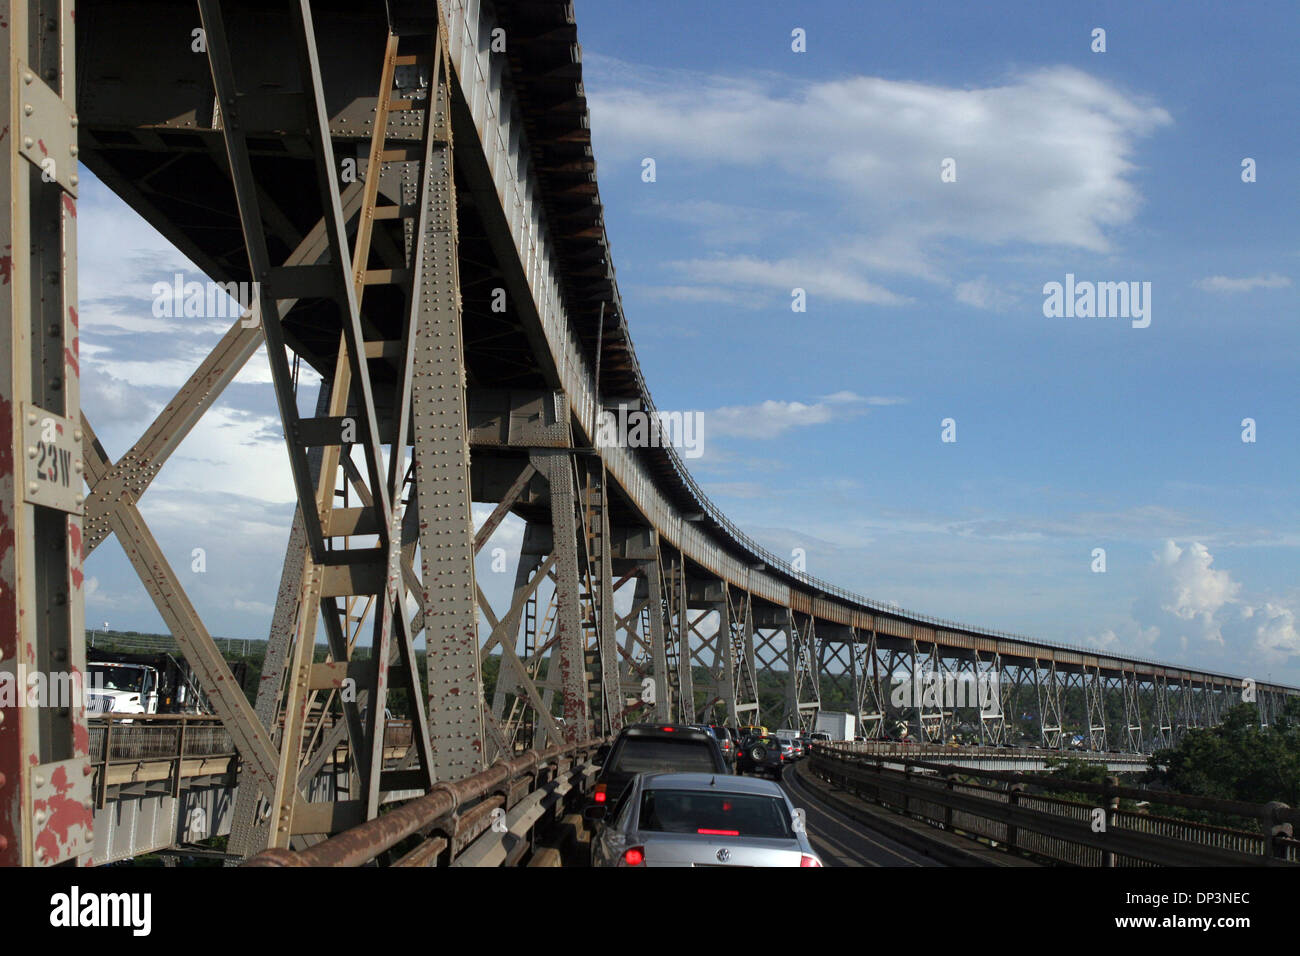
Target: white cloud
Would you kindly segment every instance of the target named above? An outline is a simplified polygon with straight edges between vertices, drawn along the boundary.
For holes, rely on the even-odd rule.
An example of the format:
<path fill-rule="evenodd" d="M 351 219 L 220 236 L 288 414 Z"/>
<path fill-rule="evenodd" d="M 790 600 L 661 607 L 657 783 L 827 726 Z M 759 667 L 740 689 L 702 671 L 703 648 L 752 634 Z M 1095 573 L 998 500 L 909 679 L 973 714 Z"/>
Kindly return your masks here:
<path fill-rule="evenodd" d="M 872 304 L 896 305 L 909 300 L 860 276 L 851 267 L 813 258 L 785 258 L 777 260 L 766 260 L 751 256 L 720 256 L 711 258 L 673 262 L 668 265 L 688 278 L 708 285 L 754 287 L 778 290 L 788 302 L 794 288 L 804 289 L 809 299 L 823 297 L 830 300 Z"/>
<path fill-rule="evenodd" d="M 1112 248 L 1107 232 L 1132 220 L 1142 200 L 1132 181 L 1136 140 L 1173 121 L 1167 112 L 1082 71 L 1067 67 L 1046 68 L 1016 76 L 999 85 L 969 89 L 864 76 L 792 85 L 787 77 L 757 81 L 662 72 L 645 81 L 605 58 L 594 58 L 589 94 L 599 155 L 619 160 L 656 157 L 661 180 L 693 164 L 761 170 L 766 178 L 779 172 L 833 194 L 844 217 L 875 232 L 865 243 L 879 252 L 884 237 L 904 236 L 904 247 L 934 257 L 936 242 L 958 238 L 986 244 L 1019 241 L 1104 252 Z M 948 156 L 956 160 L 957 182 L 940 182 L 940 163 Z M 911 254 L 904 256 L 913 272 L 926 268 Z M 747 262 L 744 281 L 755 278 Z M 878 293 L 870 301 L 892 301 Z"/>
<path fill-rule="evenodd" d="M 986 310 L 1001 311 L 1013 305 L 1017 300 L 1016 296 L 999 288 L 985 276 L 958 284 L 954 294 L 957 301 L 973 307 Z"/>
<path fill-rule="evenodd" d="M 709 437 L 730 436 L 749 438 L 773 438 L 793 428 L 812 426 L 866 414 L 868 406 L 885 406 L 903 403 L 903 399 L 884 396 L 862 396 L 847 390 L 841 390 L 812 403 L 778 400 L 766 400 L 755 405 L 722 407 L 705 413 L 705 432 Z"/>
<path fill-rule="evenodd" d="M 1154 555 L 1143 584 L 1143 592 L 1134 603 L 1132 620 L 1126 624 L 1127 645 L 1135 641 L 1134 633 L 1146 632 L 1155 636 L 1145 646 L 1157 648 L 1157 656 L 1168 659 L 1192 652 L 1203 658 L 1202 665 L 1260 679 L 1275 666 L 1294 666 L 1300 656 L 1300 634 L 1297 630 L 1297 609 L 1277 597 L 1249 595 L 1228 570 L 1214 567 L 1214 557 L 1203 543 L 1195 540 L 1183 547 L 1168 539 Z"/>
<path fill-rule="evenodd" d="M 1161 604 L 1162 609 L 1185 621 L 1201 621 L 1213 634 L 1213 639 L 1223 640 L 1213 620 L 1222 607 L 1235 599 L 1241 587 L 1227 571 L 1212 568 L 1213 558 L 1203 544 L 1195 542 L 1181 549 L 1170 539 L 1156 556 L 1158 575 L 1164 586 Z"/>
<path fill-rule="evenodd" d="M 1254 637 L 1253 647 L 1262 659 L 1270 663 L 1282 663 L 1300 656 L 1300 631 L 1297 627 L 1297 615 L 1294 609 L 1269 601 L 1258 608 L 1248 608 L 1245 617 L 1250 623 Z"/>
<path fill-rule="evenodd" d="M 1247 277 L 1235 278 L 1218 275 L 1197 280 L 1196 285 L 1203 290 L 1216 293 L 1229 294 L 1251 291 L 1256 288 L 1273 289 L 1290 287 L 1292 282 L 1291 278 L 1275 273 Z"/>
<path fill-rule="evenodd" d="M 871 406 L 888 406 L 904 404 L 907 399 L 887 396 L 862 396 L 849 390 L 843 390 L 824 396 L 819 400 L 829 404 L 849 405 L 854 404 L 865 404 Z"/>

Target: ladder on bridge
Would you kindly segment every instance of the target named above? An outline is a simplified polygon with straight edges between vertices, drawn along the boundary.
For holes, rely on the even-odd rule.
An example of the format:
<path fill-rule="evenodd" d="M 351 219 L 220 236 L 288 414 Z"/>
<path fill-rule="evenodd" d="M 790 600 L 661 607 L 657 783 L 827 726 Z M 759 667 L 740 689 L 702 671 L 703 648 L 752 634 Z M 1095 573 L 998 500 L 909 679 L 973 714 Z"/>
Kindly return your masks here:
<path fill-rule="evenodd" d="M 449 693 L 479 686 L 477 646 L 449 649 L 446 630 L 475 619 L 472 538 L 469 516 L 455 227 L 455 194 L 450 151 L 450 66 L 436 20 L 422 20 L 427 29 L 389 32 L 363 183 L 343 192 L 326 109 L 309 2 L 293 5 L 304 92 L 305 123 L 315 164 L 330 261 L 316 265 L 273 265 L 252 156 L 239 116 L 248 96 L 240 91 L 220 0 L 199 0 L 235 196 L 253 276 L 259 277 L 262 324 L 299 504 L 282 584 L 282 610 L 268 646 L 268 674 L 258 701 L 259 717 L 284 714 L 278 765 L 264 813 L 255 809 L 258 788 L 245 767 L 231 849 L 245 854 L 265 846 L 287 847 L 298 835 L 329 833 L 375 816 L 386 792 L 429 789 L 438 778 L 478 770 L 481 757 L 466 763 L 463 755 L 435 754 L 412 642 L 421 629 L 428 633 L 429 701 L 437 702 L 432 739 L 443 739 L 452 722 L 463 735 L 466 720 L 483 724 L 478 693 Z M 332 314 L 341 328 L 324 414 L 301 417 L 281 316 L 303 303 L 327 328 Z M 328 804 L 309 803 L 301 789 L 347 736 L 355 796 Z M 412 751 L 395 768 L 387 765 L 384 741 L 390 687 L 404 692 L 414 726 Z M 462 541 L 432 539 L 415 499 L 443 502 L 448 494 L 466 518 Z M 339 699 L 344 718 L 312 755 L 302 750 L 303 731 L 313 698 Z M 352 612 L 361 600 L 373 609 L 372 657 L 360 661 L 352 652 L 363 622 Z M 313 658 L 318 617 L 324 624 L 331 660 L 318 665 Z M 418 543 L 426 582 L 440 581 L 441 597 L 433 601 L 412 566 Z M 359 194 L 351 248 L 348 243 L 345 193 Z M 407 619 L 407 587 L 425 596 L 414 622 Z M 351 457 L 357 444 L 364 454 L 360 466 Z M 360 504 L 349 507 L 349 486 Z M 408 469 L 407 444 L 415 449 Z"/>

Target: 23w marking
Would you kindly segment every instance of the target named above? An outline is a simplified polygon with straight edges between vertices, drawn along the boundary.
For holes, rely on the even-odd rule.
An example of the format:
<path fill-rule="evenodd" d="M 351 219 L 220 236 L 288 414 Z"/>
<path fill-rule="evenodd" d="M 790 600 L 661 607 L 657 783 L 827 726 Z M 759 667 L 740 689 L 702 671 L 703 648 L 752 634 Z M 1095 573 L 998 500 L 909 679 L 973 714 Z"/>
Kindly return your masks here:
<path fill-rule="evenodd" d="M 43 480 L 69 487 L 71 482 L 71 450 L 58 448 L 54 443 L 37 442 L 38 455 L 37 466 L 38 472 Z"/>

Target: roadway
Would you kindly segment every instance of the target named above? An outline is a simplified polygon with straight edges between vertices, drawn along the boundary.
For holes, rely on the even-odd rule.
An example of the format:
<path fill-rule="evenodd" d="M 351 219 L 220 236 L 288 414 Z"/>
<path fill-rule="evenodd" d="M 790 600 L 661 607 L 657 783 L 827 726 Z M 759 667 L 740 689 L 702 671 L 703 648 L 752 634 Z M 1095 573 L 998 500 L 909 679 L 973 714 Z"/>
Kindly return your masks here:
<path fill-rule="evenodd" d="M 825 865 L 835 867 L 932 867 L 943 865 L 881 834 L 867 829 L 863 824 L 847 819 L 831 808 L 820 802 L 814 793 L 791 772 L 786 772 L 779 783 L 796 808 L 804 809 L 808 838 Z"/>

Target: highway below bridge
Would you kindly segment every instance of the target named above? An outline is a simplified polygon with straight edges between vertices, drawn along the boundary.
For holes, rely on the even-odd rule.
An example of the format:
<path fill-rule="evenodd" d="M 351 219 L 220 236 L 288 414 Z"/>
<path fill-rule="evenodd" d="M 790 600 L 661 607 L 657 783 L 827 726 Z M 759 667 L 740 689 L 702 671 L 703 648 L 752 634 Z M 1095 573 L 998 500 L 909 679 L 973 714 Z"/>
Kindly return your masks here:
<path fill-rule="evenodd" d="M 900 608 L 812 577 L 749 537 L 705 495 L 672 445 L 601 441 L 601 428 L 623 409 L 658 414 L 634 347 L 606 235 L 574 8 L 563 0 L 79 0 L 0 0 L 6 51 L 0 336 L 11 359 L 0 371 L 0 668 L 6 673 L 86 673 L 85 587 L 96 550 L 114 538 L 214 708 L 229 750 L 214 762 L 173 733 L 166 754 L 127 771 L 80 704 L 0 707 L 0 866 L 86 865 L 229 831 L 229 858 L 264 865 L 507 865 L 530 859 L 533 835 L 583 794 L 598 745 L 633 720 L 813 728 L 824 701 L 839 700 L 870 739 L 903 722 L 927 745 L 963 732 L 996 751 L 1026 729 L 1036 750 L 1060 752 L 1076 740 L 1091 755 L 1152 753 L 1248 701 L 1265 727 L 1300 690 L 1180 663 L 1056 642 Z M 250 704 L 140 508 L 164 465 L 259 350 L 267 359 L 294 500 L 258 691 Z M 136 442 L 113 458 L 94 431 L 111 410 L 82 401 L 77 273 L 77 204 L 87 171 L 108 187 L 223 291 L 251 290 L 230 327 Z M 1115 860 L 1294 860 L 1289 810 L 1240 807 L 1263 832 L 1200 835 L 1156 815 L 1135 814 L 1126 840 L 1088 836 L 1077 804 L 1028 791 L 973 765 L 947 775 L 906 758 L 830 752 L 812 757 L 845 788 L 932 825 L 1027 839 L 1035 852 L 1092 866 Z M 475 562 L 509 515 L 523 522 L 513 590 L 494 605 L 476 581 Z M 918 699 L 901 708 L 889 692 L 896 684 L 994 688 L 994 701 Z M 827 818 L 823 838 L 880 862 Z M 397 701 L 410 732 L 404 748 L 390 743 Z M 763 681 L 784 687 L 779 708 L 760 705 Z M 501 671 L 487 694 L 482 673 L 491 658 Z M 198 490 L 188 505 L 196 513 L 216 505 Z M 1096 799 L 1141 801 L 1101 788 Z M 491 509 L 476 528 L 474 503 Z"/>

